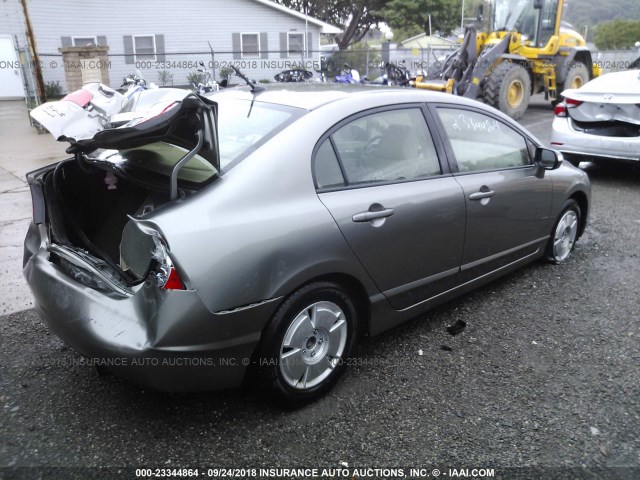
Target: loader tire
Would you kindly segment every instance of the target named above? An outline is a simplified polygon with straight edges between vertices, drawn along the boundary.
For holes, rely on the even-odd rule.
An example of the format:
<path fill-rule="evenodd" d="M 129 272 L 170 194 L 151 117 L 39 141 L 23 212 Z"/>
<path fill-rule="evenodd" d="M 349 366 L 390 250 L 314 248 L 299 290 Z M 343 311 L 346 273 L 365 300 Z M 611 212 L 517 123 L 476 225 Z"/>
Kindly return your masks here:
<path fill-rule="evenodd" d="M 562 88 L 558 90 L 558 94 L 567 89 L 577 89 L 581 87 L 588 82 L 590 78 L 589 73 L 587 66 L 583 63 L 579 62 L 573 62 L 569 69 L 568 68 L 567 74 L 563 83 Z"/>
<path fill-rule="evenodd" d="M 531 92 L 531 80 L 529 74 L 521 64 L 504 61 L 495 67 L 486 80 L 483 89 L 483 97 L 486 103 L 501 111 L 514 119 L 519 119 L 525 112 L 529 104 Z"/>

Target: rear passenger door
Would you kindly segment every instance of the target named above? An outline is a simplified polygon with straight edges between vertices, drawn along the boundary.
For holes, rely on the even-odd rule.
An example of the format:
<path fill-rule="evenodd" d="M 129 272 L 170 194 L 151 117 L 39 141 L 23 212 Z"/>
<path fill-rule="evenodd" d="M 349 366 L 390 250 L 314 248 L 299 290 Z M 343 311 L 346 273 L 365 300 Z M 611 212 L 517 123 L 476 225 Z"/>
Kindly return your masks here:
<path fill-rule="evenodd" d="M 450 288 L 456 282 L 463 249 L 465 204 L 461 187 L 450 174 L 447 166 L 440 165 L 438 152 L 443 146 L 434 141 L 425 121 L 426 110 L 418 105 L 402 108 L 394 107 L 365 112 L 338 124 L 319 141 L 314 152 L 314 177 L 319 198 L 331 213 L 345 238 L 374 281 L 395 308 L 403 309 Z"/>
<path fill-rule="evenodd" d="M 552 197 L 552 179 L 533 163 L 534 145 L 521 132 L 498 117 L 469 107 L 443 106 L 434 107 L 455 177 L 463 189 L 466 205 L 466 223 L 465 244 L 461 268 L 464 277 L 476 277 L 537 253 L 543 246 L 550 229 L 550 212 Z"/>

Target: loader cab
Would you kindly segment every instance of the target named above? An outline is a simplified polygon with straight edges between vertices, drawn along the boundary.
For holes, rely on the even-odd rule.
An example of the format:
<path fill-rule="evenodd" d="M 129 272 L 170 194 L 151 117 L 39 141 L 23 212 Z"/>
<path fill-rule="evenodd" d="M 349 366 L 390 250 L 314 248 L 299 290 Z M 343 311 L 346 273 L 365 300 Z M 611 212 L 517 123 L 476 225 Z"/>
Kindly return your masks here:
<path fill-rule="evenodd" d="M 557 35 L 559 11 L 561 7 L 558 0 L 495 0 L 493 10 L 491 30 L 495 32 L 502 31 L 512 32 L 517 31 L 522 35 L 526 45 L 531 47 L 542 48 L 547 44 L 553 35 Z"/>

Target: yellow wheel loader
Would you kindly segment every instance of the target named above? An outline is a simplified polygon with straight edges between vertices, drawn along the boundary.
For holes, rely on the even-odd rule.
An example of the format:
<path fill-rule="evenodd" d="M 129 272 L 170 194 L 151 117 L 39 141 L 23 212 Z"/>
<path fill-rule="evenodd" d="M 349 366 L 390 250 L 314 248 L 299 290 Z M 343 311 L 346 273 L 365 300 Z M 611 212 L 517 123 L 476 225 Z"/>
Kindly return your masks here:
<path fill-rule="evenodd" d="M 532 94 L 544 92 L 546 98 L 554 102 L 559 100 L 559 94 L 566 88 L 577 88 L 601 73 L 593 61 L 584 39 L 579 33 L 562 26 L 561 19 L 565 0 L 492 0 L 490 16 L 491 32 L 477 32 L 475 25 L 467 27 L 460 48 L 443 61 L 433 64 L 426 77 L 417 76 L 414 87 L 446 92 L 475 99 L 481 99 L 515 119 L 520 118 L 527 108 Z"/>

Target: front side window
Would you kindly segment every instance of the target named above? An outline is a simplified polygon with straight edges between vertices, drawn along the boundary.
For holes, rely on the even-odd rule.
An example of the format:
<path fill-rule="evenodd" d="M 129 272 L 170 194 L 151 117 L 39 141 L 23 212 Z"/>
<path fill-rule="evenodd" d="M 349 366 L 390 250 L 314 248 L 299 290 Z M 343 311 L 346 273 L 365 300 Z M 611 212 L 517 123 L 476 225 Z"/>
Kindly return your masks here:
<path fill-rule="evenodd" d="M 241 44 L 242 58 L 247 58 L 258 57 L 260 53 L 260 48 L 259 33 L 241 33 Z"/>
<path fill-rule="evenodd" d="M 140 35 L 133 37 L 133 42 L 135 57 L 135 61 L 144 60 L 156 60 L 156 54 L 155 35 Z"/>
<path fill-rule="evenodd" d="M 436 109 L 443 125 L 460 172 L 491 170 L 526 166 L 532 164 L 527 143 L 523 136 L 501 121 L 483 113 L 467 110 L 445 107 Z"/>
<path fill-rule="evenodd" d="M 337 129 L 316 153 L 315 164 L 316 181 L 318 188 L 326 188 L 367 183 L 384 183 L 423 178 L 440 174 L 441 170 L 433 141 L 427 127 L 422 111 L 418 107 L 405 109 L 384 111 L 361 117 Z M 341 169 L 336 169 L 334 158 L 338 160 Z"/>
<path fill-rule="evenodd" d="M 299 56 L 304 50 L 304 33 L 288 33 L 288 52 L 290 56 Z"/>

